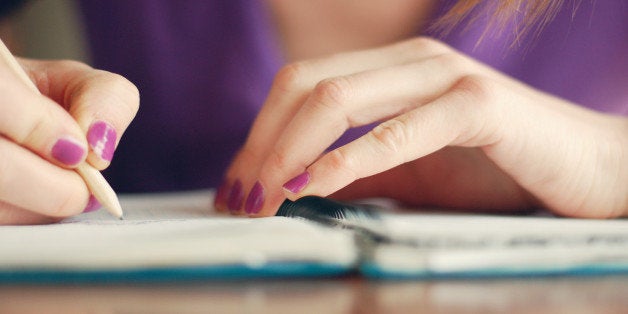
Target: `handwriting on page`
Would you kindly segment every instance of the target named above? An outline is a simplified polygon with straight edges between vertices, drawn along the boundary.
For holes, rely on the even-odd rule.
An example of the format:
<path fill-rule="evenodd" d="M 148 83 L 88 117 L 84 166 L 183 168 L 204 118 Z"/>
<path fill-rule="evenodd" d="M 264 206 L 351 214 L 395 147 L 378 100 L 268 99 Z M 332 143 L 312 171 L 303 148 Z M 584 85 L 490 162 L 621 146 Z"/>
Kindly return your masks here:
<path fill-rule="evenodd" d="M 626 234 L 593 234 L 578 236 L 544 235 L 518 235 L 506 238 L 491 236 L 476 238 L 446 237 L 440 236 L 429 236 L 419 237 L 404 242 L 414 247 L 422 249 L 453 249 L 458 248 L 462 249 L 501 248 L 513 248 L 568 247 L 597 246 L 628 245 L 628 230 Z"/>

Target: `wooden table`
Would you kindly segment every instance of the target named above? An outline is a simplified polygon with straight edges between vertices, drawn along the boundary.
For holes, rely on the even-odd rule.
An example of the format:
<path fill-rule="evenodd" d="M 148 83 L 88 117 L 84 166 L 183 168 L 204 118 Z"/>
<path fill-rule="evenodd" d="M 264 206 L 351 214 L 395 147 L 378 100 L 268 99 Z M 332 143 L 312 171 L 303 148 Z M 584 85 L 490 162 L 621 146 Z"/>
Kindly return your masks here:
<path fill-rule="evenodd" d="M 340 313 L 577 313 L 628 313 L 628 276 L 577 277 L 553 277 L 518 279 L 508 278 L 490 279 L 420 281 L 371 281 L 355 277 L 320 279 L 253 280 L 192 282 L 172 284 L 136 284 L 88 285 L 80 284 L 52 285 L 0 285 L 0 313 Z"/>

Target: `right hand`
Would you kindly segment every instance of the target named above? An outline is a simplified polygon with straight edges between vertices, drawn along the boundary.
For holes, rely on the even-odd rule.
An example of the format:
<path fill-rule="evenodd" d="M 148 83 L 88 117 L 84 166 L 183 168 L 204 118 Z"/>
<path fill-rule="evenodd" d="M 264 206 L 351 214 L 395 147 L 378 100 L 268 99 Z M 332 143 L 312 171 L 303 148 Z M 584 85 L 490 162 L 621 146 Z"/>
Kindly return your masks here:
<path fill-rule="evenodd" d="M 90 205 L 90 193 L 81 177 L 72 169 L 85 160 L 99 170 L 105 169 L 109 164 L 121 136 L 139 109 L 139 92 L 133 84 L 119 75 L 94 69 L 84 64 L 73 61 L 41 61 L 17 59 L 42 94 L 35 93 L 9 69 L 6 63 L 0 61 L 0 145 L 0 225 L 48 223 L 81 213 Z"/>

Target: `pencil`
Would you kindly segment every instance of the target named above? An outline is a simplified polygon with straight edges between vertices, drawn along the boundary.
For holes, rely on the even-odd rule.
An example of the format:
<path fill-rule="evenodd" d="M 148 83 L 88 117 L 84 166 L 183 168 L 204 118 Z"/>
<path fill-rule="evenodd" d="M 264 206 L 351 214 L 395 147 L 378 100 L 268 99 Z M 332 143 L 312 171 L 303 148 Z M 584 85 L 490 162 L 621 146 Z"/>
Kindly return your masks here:
<path fill-rule="evenodd" d="M 75 170 L 82 177 L 93 196 L 94 196 L 107 211 L 117 218 L 123 219 L 123 212 L 115 191 L 111 187 L 99 171 L 84 161 L 83 163 L 79 164 Z M 0 39 L 0 58 L 7 62 L 12 71 L 32 90 L 37 94 L 41 94 L 38 89 L 25 72 L 2 41 Z"/>

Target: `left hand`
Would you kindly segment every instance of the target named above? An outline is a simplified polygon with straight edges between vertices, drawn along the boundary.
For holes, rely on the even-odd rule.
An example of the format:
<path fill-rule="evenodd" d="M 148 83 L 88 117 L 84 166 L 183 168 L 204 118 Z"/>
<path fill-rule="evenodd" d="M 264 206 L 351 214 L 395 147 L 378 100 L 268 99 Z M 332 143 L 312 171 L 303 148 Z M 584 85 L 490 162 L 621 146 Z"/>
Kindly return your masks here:
<path fill-rule="evenodd" d="M 469 209 L 500 210 L 524 210 L 541 206 L 563 215 L 583 217 L 618 217 L 628 213 L 628 119 L 594 112 L 534 89 L 478 62 L 437 41 L 426 38 L 418 38 L 383 48 L 343 54 L 288 65 L 278 74 L 264 106 L 253 126 L 246 143 L 228 169 L 225 181 L 216 198 L 216 208 L 258 216 L 273 215 L 285 197 L 295 199 L 305 195 L 327 196 L 346 187 L 338 196 L 349 197 L 392 197 L 413 205 L 432 205 Z M 384 121 L 367 134 L 344 146 L 329 152 L 324 151 L 349 128 L 377 122 Z"/>

